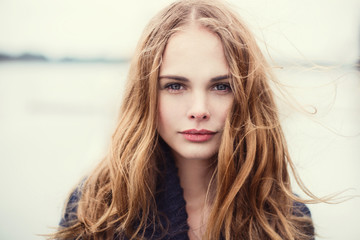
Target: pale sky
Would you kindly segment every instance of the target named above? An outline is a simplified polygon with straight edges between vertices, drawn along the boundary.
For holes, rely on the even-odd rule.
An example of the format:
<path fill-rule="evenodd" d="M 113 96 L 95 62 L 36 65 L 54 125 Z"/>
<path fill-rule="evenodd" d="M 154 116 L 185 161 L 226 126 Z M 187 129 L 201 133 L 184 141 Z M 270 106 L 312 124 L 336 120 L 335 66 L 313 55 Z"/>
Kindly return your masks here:
<path fill-rule="evenodd" d="M 126 1 L 116 0 L 0 0 L 0 51 L 17 54 L 23 52 L 39 52 L 54 57 L 72 56 L 85 57 L 129 57 L 133 51 L 143 28 L 150 18 L 164 6 L 173 1 L 165 0 L 131 0 Z M 259 45 L 266 43 L 273 57 L 283 59 L 292 58 L 298 60 L 307 59 L 320 62 L 341 63 L 355 63 L 359 56 L 360 14 L 360 0 L 234 0 L 230 1 L 259 38 Z"/>

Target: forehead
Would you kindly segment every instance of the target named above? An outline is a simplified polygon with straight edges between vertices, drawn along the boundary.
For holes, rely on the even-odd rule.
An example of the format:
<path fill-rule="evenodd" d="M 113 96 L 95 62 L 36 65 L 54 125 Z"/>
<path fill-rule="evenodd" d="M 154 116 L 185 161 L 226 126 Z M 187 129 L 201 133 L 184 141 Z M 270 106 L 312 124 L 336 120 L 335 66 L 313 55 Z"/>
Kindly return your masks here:
<path fill-rule="evenodd" d="M 217 47 L 223 48 L 219 37 L 215 33 L 204 27 L 195 23 L 191 24 L 187 25 L 180 30 L 173 34 L 168 41 L 167 48 L 174 50 L 191 46 L 201 47 L 199 48 L 202 49 L 210 50 L 214 48 L 219 48 Z M 172 48 L 175 46 L 177 48 Z"/>
<path fill-rule="evenodd" d="M 175 74 L 190 73 L 194 74 L 199 73 L 205 73 L 218 75 L 220 70 L 221 74 L 228 73 L 228 65 L 226 61 L 221 40 L 216 34 L 203 27 L 196 24 L 192 24 L 187 26 L 170 37 L 163 55 L 163 59 L 160 70 L 161 74 Z"/>

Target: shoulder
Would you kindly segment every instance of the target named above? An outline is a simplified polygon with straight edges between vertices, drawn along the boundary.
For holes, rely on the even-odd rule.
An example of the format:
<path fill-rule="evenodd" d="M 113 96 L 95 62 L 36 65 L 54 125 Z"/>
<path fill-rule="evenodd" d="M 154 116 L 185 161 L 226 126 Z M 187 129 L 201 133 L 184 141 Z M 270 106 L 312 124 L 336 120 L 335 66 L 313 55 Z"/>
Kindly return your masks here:
<path fill-rule="evenodd" d="M 296 216 L 300 217 L 304 216 L 305 217 L 310 217 L 311 219 L 311 214 L 310 210 L 304 203 L 300 202 L 294 201 L 293 206 L 293 214 Z"/>
<path fill-rule="evenodd" d="M 301 231 L 312 238 L 310 239 L 315 239 L 315 231 L 313 223 L 311 218 L 311 214 L 310 210 L 304 203 L 300 202 L 294 201 L 292 210 L 292 214 L 300 219 L 298 223 L 299 224 L 298 226 L 303 230 Z"/>
<path fill-rule="evenodd" d="M 78 203 L 80 199 L 82 186 L 80 185 L 73 191 L 72 192 L 68 198 L 67 202 L 65 206 L 64 212 L 59 225 L 64 228 L 69 227 L 77 220 L 77 215 Z"/>

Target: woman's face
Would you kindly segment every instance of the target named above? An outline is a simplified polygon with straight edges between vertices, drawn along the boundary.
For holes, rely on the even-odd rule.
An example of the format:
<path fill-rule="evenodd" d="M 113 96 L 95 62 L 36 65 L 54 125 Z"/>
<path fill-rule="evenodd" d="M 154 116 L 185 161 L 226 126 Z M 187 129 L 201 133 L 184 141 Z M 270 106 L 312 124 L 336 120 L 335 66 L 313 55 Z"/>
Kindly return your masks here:
<path fill-rule="evenodd" d="M 230 87 L 229 80 L 229 70 L 228 65 L 225 59 L 223 48 L 220 40 L 217 35 L 202 27 L 193 24 L 178 32 L 171 37 L 165 50 L 159 76 L 158 105 L 159 112 L 158 121 L 158 132 L 163 139 L 171 148 L 175 156 L 176 160 L 187 159 L 209 159 L 216 154 L 219 148 L 222 134 L 226 118 L 233 101 L 233 94 Z"/>

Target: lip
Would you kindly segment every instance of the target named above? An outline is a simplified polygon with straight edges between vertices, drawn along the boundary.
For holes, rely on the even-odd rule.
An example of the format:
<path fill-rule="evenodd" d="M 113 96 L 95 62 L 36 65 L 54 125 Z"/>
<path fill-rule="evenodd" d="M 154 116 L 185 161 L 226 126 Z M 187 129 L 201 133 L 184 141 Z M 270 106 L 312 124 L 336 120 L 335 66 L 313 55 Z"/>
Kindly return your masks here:
<path fill-rule="evenodd" d="M 193 142 L 204 142 L 209 140 L 217 133 L 212 131 L 204 129 L 199 130 L 195 129 L 191 129 L 180 132 L 185 138 L 187 140 Z"/>

